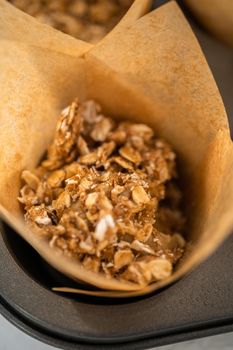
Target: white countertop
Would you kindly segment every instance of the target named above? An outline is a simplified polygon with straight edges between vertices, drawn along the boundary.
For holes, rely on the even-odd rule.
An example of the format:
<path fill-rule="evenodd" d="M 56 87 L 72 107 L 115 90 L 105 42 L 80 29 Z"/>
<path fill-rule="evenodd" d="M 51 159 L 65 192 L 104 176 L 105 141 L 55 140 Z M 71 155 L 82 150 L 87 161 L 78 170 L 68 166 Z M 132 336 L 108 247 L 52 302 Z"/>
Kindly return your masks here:
<path fill-rule="evenodd" d="M 30 337 L 22 332 L 12 325 L 1 316 L 0 317 L 0 350 L 53 350 L 58 349 L 42 343 Z M 228 333 L 210 337 L 204 338 L 185 342 L 174 345 L 170 345 L 156 348 L 156 350 L 233 350 L 233 333 Z"/>

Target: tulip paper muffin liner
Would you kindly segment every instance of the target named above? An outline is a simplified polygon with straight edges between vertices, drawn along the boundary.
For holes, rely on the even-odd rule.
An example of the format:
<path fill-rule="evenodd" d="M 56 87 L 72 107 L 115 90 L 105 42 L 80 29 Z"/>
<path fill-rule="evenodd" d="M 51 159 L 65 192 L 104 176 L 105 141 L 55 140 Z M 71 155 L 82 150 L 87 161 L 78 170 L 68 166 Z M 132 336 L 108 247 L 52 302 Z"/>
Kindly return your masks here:
<path fill-rule="evenodd" d="M 142 295 L 156 290 L 173 282 L 195 267 L 206 258 L 217 248 L 230 232 L 233 226 L 233 150 L 226 113 L 218 89 L 194 34 L 177 4 L 173 1 L 142 17 L 130 15 L 130 20 L 127 24 L 123 22 L 95 46 L 83 43 L 46 26 L 39 25 L 35 20 L 1 1 L 0 24 L 0 87 L 1 91 L 0 108 L 1 127 L 0 138 L 2 146 L 0 166 L 0 214 L 28 243 L 32 245 L 49 264 L 74 280 L 81 281 L 103 289 L 93 292 L 65 289 L 63 291 L 116 297 Z M 99 102 L 105 112 L 113 117 L 145 123 L 153 127 L 156 136 L 164 138 L 172 145 L 178 156 L 180 178 L 184 196 L 184 207 L 188 218 L 187 227 L 187 237 L 188 245 L 183 257 L 176 266 L 173 275 L 162 281 L 153 283 L 146 287 L 113 279 L 108 279 L 103 275 L 84 270 L 78 262 L 64 256 L 30 231 L 24 222 L 22 209 L 17 200 L 21 185 L 20 176 L 22 170 L 34 168 L 39 162 L 52 139 L 60 110 L 70 103 L 77 96 L 81 102 L 90 98 Z M 12 21 L 17 24 L 18 32 L 14 31 Z M 1 23 L 4 11 L 4 25 Z"/>
<path fill-rule="evenodd" d="M 202 2 L 194 0 L 184 0 L 185 3 L 191 11 L 192 13 L 203 26 L 208 29 L 209 32 L 213 34 L 219 39 L 229 45 L 233 47 L 233 2 L 230 0 L 213 0 L 215 1 L 207 0 L 203 0 Z"/>

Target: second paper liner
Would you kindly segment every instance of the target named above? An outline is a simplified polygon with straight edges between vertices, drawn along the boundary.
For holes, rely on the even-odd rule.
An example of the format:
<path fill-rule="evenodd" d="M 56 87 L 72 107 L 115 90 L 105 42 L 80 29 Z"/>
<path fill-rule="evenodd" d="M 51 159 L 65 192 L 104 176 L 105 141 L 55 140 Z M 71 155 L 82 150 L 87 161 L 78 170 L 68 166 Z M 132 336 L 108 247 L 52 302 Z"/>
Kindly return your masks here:
<path fill-rule="evenodd" d="M 229 45 L 233 46 L 233 0 L 204 0 L 200 1 L 196 0 L 182 0 L 188 6 L 192 13 L 203 25 L 206 28 L 212 33 L 219 39 Z"/>
<path fill-rule="evenodd" d="M 172 1 L 156 10 L 113 31 L 95 47 L 87 47 L 83 42 L 75 41 L 74 46 L 63 37 L 59 44 L 53 36 L 54 47 L 36 45 L 7 33 L 7 28 L 1 28 L 0 35 L 0 118 L 1 122 L 0 137 L 2 148 L 0 156 L 0 215 L 26 240 L 31 244 L 48 263 L 72 279 L 85 282 L 103 289 L 99 291 L 76 290 L 64 289 L 62 290 L 109 297 L 126 297 L 146 294 L 172 283 L 196 266 L 213 252 L 230 232 L 233 226 L 233 150 L 226 113 L 217 87 L 196 39 L 190 27 L 176 3 Z M 20 187 L 20 174 L 23 169 L 31 169 L 37 165 L 53 137 L 59 112 L 77 96 L 81 101 L 92 98 L 96 100 L 103 106 L 104 112 L 116 118 L 127 119 L 148 124 L 154 128 L 156 136 L 165 138 L 174 148 L 178 156 L 179 170 L 184 196 L 185 209 L 188 217 L 187 234 L 188 246 L 182 260 L 178 263 L 172 276 L 163 281 L 154 283 L 144 288 L 132 283 L 123 282 L 84 270 L 79 263 L 65 257 L 60 253 L 49 247 L 47 243 L 28 230 L 24 222 L 22 210 L 17 200 Z"/>

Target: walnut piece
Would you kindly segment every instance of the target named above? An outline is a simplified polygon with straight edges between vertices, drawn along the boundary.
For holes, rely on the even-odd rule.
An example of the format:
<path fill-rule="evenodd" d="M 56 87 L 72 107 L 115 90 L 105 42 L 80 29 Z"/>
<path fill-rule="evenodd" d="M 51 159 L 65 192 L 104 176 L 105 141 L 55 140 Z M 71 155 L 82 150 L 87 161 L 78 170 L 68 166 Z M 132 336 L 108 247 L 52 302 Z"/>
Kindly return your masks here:
<path fill-rule="evenodd" d="M 176 175 L 175 153 L 164 140 L 156 139 L 152 129 L 147 125 L 128 122 L 118 122 L 103 114 L 99 105 L 92 101 L 86 101 L 80 105 L 76 99 L 71 105 L 63 110 L 58 121 L 54 139 L 44 159 L 36 169 L 23 171 L 21 177 L 24 184 L 20 191 L 18 200 L 24 207 L 26 221 L 35 232 L 46 238 L 50 247 L 59 249 L 69 257 L 77 259 L 87 270 L 103 273 L 108 278 L 115 278 L 144 285 L 167 278 L 171 275 L 173 267 L 183 254 L 186 242 L 182 235 L 184 223 L 184 218 L 179 208 L 181 194 L 173 179 Z"/>

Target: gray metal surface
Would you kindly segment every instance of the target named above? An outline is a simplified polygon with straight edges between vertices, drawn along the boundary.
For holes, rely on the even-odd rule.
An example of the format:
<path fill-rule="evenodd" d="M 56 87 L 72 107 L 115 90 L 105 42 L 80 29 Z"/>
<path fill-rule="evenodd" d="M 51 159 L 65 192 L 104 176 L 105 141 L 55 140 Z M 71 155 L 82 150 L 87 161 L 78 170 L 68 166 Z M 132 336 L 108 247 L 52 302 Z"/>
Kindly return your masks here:
<path fill-rule="evenodd" d="M 114 305 L 100 304 L 95 300 L 88 303 L 81 302 L 77 296 L 75 301 L 53 293 L 36 282 L 20 267 L 6 248 L 1 240 L 0 245 L 0 280 L 4 283 L 1 287 L 2 305 L 2 312 L 12 321 L 29 333 L 54 345 L 58 344 L 56 339 L 54 343 L 52 338 L 68 338 L 80 346 L 71 345 L 73 349 L 77 348 L 82 349 L 100 348 L 112 349 L 120 347 L 130 349 L 143 348 L 181 340 L 233 330 L 233 279 L 228 277 L 232 275 L 232 267 L 233 235 L 224 244 L 211 258 L 190 274 L 172 286 L 147 298 L 129 303 Z M 103 343 L 124 343 L 132 341 L 126 345 L 104 346 Z M 83 342 L 100 343 L 100 346 L 79 345 Z M 33 263 L 38 264 L 37 258 Z M 11 235 L 10 231 L 6 234 Z"/>
<path fill-rule="evenodd" d="M 0 315 L 0 337 L 1 341 L 0 348 L 2 350 L 41 350 L 52 350 L 59 349 L 43 343 L 37 340 L 30 337 L 12 325 Z M 225 334 L 202 338 L 171 345 L 161 346 L 163 347 L 156 348 L 156 350 L 221 350 L 232 350 L 233 342 L 233 333 Z"/>

